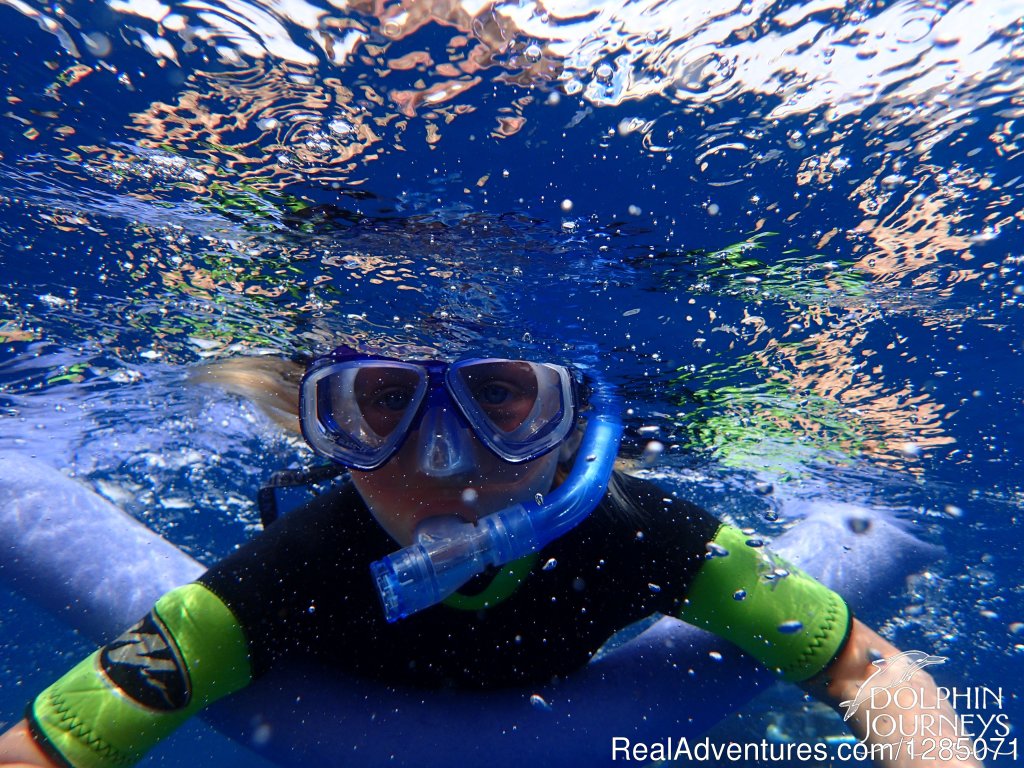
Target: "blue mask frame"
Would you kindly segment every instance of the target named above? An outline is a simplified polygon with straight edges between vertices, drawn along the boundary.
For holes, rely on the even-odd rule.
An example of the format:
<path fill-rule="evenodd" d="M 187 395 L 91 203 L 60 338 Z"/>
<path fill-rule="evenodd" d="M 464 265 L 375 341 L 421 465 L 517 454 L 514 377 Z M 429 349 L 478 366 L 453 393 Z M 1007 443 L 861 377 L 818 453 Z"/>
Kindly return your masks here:
<path fill-rule="evenodd" d="M 579 413 L 580 388 L 572 369 L 559 365 L 489 358 L 469 358 L 450 363 L 435 360 L 403 361 L 376 355 L 365 355 L 343 347 L 312 362 L 300 385 L 300 421 L 304 437 L 315 451 L 348 468 L 369 471 L 380 468 L 401 448 L 409 434 L 419 429 L 428 413 L 434 415 L 431 434 L 432 450 L 451 455 L 445 460 L 451 469 L 460 466 L 460 456 L 465 456 L 465 431 L 471 431 L 489 451 L 512 464 L 534 460 L 556 448 L 573 432 Z M 535 413 L 520 427 L 506 432 L 495 425 L 471 387 L 472 372 L 505 365 L 529 366 L 537 381 Z M 381 436 L 369 425 L 359 405 L 354 382 L 361 371 L 374 371 L 405 377 L 407 391 L 402 416 Z"/>

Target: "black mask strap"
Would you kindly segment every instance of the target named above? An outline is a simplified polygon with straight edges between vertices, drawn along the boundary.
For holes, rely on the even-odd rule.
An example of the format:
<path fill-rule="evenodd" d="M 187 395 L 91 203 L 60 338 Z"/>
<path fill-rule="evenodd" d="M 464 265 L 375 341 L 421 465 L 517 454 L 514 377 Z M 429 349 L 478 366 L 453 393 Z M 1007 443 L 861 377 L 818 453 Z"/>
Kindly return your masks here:
<path fill-rule="evenodd" d="M 279 517 L 279 513 L 276 493 L 277 489 L 310 486 L 332 480 L 347 471 L 344 467 L 336 464 L 328 464 L 315 466 L 307 469 L 287 469 L 275 471 L 266 484 L 261 487 L 257 496 L 257 500 L 262 526 L 266 529 Z"/>

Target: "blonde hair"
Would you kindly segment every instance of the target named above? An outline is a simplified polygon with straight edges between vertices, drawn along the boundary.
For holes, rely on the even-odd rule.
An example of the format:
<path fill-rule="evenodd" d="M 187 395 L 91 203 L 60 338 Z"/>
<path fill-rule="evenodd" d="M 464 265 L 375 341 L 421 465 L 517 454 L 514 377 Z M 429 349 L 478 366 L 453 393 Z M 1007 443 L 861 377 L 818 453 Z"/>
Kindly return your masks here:
<path fill-rule="evenodd" d="M 299 387 L 305 368 L 303 364 L 287 359 L 270 356 L 255 357 L 240 357 L 213 362 L 196 368 L 190 375 L 190 381 L 215 384 L 228 392 L 246 398 L 283 429 L 296 434 L 300 433 L 299 417 Z"/>

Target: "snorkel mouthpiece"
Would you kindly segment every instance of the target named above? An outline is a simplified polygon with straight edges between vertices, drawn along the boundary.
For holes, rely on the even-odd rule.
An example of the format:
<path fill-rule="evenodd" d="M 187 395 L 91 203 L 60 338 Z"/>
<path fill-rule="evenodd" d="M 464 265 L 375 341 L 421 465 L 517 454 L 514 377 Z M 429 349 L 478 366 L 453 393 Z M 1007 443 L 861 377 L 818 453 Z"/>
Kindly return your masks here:
<path fill-rule="evenodd" d="M 532 500 L 512 506 L 469 524 L 453 516 L 432 520 L 418 529 L 415 543 L 372 564 L 371 570 L 381 597 L 387 622 L 394 622 L 439 602 L 489 566 L 497 567 L 536 551 L 582 522 L 600 502 L 606 491 L 623 431 L 618 398 L 609 386 L 597 381 L 590 400 L 594 409 L 569 476 L 547 498 L 538 502 Z"/>

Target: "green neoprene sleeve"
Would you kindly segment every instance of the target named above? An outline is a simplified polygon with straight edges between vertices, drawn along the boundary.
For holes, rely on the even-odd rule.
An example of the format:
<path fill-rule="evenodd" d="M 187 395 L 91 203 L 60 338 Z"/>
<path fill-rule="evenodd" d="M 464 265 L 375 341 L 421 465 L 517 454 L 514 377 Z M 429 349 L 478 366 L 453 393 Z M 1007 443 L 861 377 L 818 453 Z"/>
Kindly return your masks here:
<path fill-rule="evenodd" d="M 116 640 L 93 654 L 41 693 L 29 707 L 28 720 L 34 737 L 49 754 L 76 768 L 108 768 L 133 765 L 155 744 L 208 704 L 249 684 L 251 677 L 246 638 L 235 617 L 219 598 L 200 584 L 191 584 L 169 592 L 157 602 L 150 614 Z"/>
<path fill-rule="evenodd" d="M 683 620 L 706 629 L 735 644 L 789 681 L 797 682 L 807 680 L 826 668 L 846 643 L 852 618 L 845 601 L 837 594 L 770 552 L 746 543 L 751 538 L 735 528 L 723 525 L 715 535 L 706 560 L 692 583 L 680 615 Z"/>
<path fill-rule="evenodd" d="M 492 607 L 502 602 L 514 593 L 519 586 L 527 577 L 539 558 L 538 553 L 533 553 L 506 564 L 483 591 L 474 595 L 464 595 L 457 591 L 453 593 L 443 600 L 443 604 L 451 608 L 468 611 L 477 611 Z"/>

